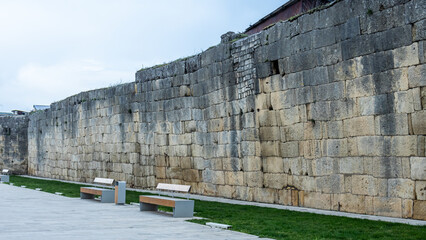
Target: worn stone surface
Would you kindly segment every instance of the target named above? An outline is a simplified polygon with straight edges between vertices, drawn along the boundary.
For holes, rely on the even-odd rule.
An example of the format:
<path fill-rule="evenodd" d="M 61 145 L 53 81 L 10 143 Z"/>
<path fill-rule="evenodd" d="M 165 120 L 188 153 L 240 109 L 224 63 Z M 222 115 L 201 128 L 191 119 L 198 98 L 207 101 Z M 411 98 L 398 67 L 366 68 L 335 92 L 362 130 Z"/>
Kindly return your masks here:
<path fill-rule="evenodd" d="M 28 139 L 27 135 L 28 127 L 28 117 L 22 116 L 0 116 L 0 169 L 8 169 L 11 174 L 26 174 L 28 170 Z"/>
<path fill-rule="evenodd" d="M 28 131 L 28 172 L 33 175 L 91 183 L 94 177 L 108 177 L 126 181 L 131 187 L 152 188 L 159 182 L 193 185 L 191 193 L 247 200 L 397 217 L 424 219 L 425 143 L 425 125 L 426 89 L 425 78 L 424 7 L 417 0 L 397 1 L 381 0 L 356 5 L 348 0 L 343 0 L 322 10 L 303 15 L 295 21 L 284 21 L 260 33 L 234 41 L 225 41 L 199 54 L 163 65 L 140 70 L 136 74 L 136 81 L 108 88 L 84 92 L 52 104 L 49 110 L 31 114 Z M 365 15 L 370 7 L 374 13 Z"/>

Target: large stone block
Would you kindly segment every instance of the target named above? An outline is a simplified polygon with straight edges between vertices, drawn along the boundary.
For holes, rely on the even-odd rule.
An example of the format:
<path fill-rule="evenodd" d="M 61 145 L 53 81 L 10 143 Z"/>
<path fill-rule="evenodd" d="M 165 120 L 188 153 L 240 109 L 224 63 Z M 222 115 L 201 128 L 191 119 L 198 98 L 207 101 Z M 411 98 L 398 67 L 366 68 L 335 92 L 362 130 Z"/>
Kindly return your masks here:
<path fill-rule="evenodd" d="M 283 163 L 283 159 L 280 157 L 265 157 L 267 158 L 263 158 L 263 171 L 266 173 L 281 173 L 284 171 L 283 167 L 284 167 Z"/>
<path fill-rule="evenodd" d="M 280 110 L 279 113 L 281 124 L 281 126 L 285 126 L 294 124 L 300 122 L 299 107 L 291 107 L 291 108 Z"/>
<path fill-rule="evenodd" d="M 299 155 L 299 142 L 297 141 L 293 141 L 291 142 L 285 142 L 280 144 L 280 156 L 285 158 L 298 157 Z"/>
<path fill-rule="evenodd" d="M 402 200 L 399 198 L 378 197 L 377 197 L 375 197 L 374 199 L 373 197 L 374 213 L 376 215 L 386 216 L 393 217 L 402 217 Z"/>
<path fill-rule="evenodd" d="M 187 169 L 183 170 L 183 179 L 184 181 L 193 182 L 198 182 L 200 179 L 200 175 L 198 170 L 194 169 Z"/>
<path fill-rule="evenodd" d="M 413 218 L 416 219 L 422 220 L 426 220 L 426 201 L 420 200 L 416 200 L 414 201 L 413 212 Z"/>
<path fill-rule="evenodd" d="M 244 185 L 244 172 L 240 171 L 236 172 L 232 172 L 226 171 L 225 174 L 225 184 L 230 185 Z"/>
<path fill-rule="evenodd" d="M 418 145 L 418 140 L 417 136 L 394 136 L 392 137 L 391 138 L 391 150 L 390 154 L 393 156 L 408 156 L 406 157 L 412 156 L 416 156 L 418 152 L 418 148 L 417 143 Z"/>
<path fill-rule="evenodd" d="M 335 174 L 331 175 L 319 177 L 316 177 L 316 183 L 317 191 L 319 191 L 325 193 L 343 193 L 344 191 L 344 179 L 343 175 Z"/>
<path fill-rule="evenodd" d="M 348 156 L 348 150 L 347 139 L 326 139 L 328 140 L 323 140 L 323 154 L 324 156 L 335 157 L 343 157 Z"/>
<path fill-rule="evenodd" d="M 246 186 L 253 187 L 263 187 L 263 173 L 258 171 L 256 172 L 244 172 L 244 183 L 248 185 Z"/>
<path fill-rule="evenodd" d="M 359 97 L 370 96 L 374 94 L 374 90 L 375 84 L 373 83 L 373 79 L 371 75 L 367 75 L 362 77 L 351 80 L 347 80 L 346 83 L 346 93 L 348 97 L 353 98 Z"/>
<path fill-rule="evenodd" d="M 409 179 L 389 179 L 388 182 L 388 191 L 389 197 L 400 198 L 410 199 L 414 199 L 415 193 L 414 185 L 414 181 L 413 181 Z"/>
<path fill-rule="evenodd" d="M 304 195 L 304 202 L 303 206 L 306 207 L 321 209 L 330 210 L 331 208 L 331 194 L 327 194 L 315 192 L 307 192 L 305 191 L 303 195 Z"/>
<path fill-rule="evenodd" d="M 388 138 L 377 136 L 364 136 L 362 137 L 357 137 L 356 140 L 356 145 L 357 151 L 359 156 L 386 156 L 390 154 L 390 139 Z"/>
<path fill-rule="evenodd" d="M 333 210 L 341 211 L 346 212 L 359 213 L 364 214 L 366 211 L 365 206 L 366 208 L 365 200 L 365 196 L 360 196 L 347 193 L 348 194 L 337 194 L 333 195 L 332 200 L 333 198 Z"/>
<path fill-rule="evenodd" d="M 352 183 L 352 188 L 351 186 L 352 192 L 353 194 L 364 195 L 375 196 L 377 192 L 375 178 L 371 176 L 365 175 L 354 175 L 351 177 Z"/>
<path fill-rule="evenodd" d="M 323 128 L 324 130 L 324 138 L 335 138 L 333 139 L 339 138 L 343 138 L 344 136 L 344 132 L 343 121 L 329 121 L 325 124 L 323 124 L 327 127 Z"/>
<path fill-rule="evenodd" d="M 349 157 L 347 158 L 341 158 L 340 157 L 338 167 L 339 165 L 339 173 L 344 174 L 360 174 L 364 173 L 364 163 L 363 158 L 357 157 Z"/>
<path fill-rule="evenodd" d="M 366 136 L 370 135 L 370 136 L 375 134 L 374 123 L 374 117 L 372 116 L 365 116 L 363 117 L 359 117 L 348 119 L 343 121 L 344 129 L 344 133 L 346 137 L 361 136 Z"/>
<path fill-rule="evenodd" d="M 243 158 L 243 170 L 246 171 L 260 171 L 262 168 L 262 161 L 260 157 L 250 156 L 248 156 Z"/>
<path fill-rule="evenodd" d="M 261 188 L 255 188 L 254 191 L 253 196 L 253 200 L 257 202 L 274 203 L 276 198 L 277 199 L 278 199 L 277 192 L 275 189 Z"/>
<path fill-rule="evenodd" d="M 424 111 L 420 111 L 412 113 L 411 117 L 412 121 L 412 125 L 414 134 L 419 135 L 426 135 L 426 110 L 422 110 Z"/>
<path fill-rule="evenodd" d="M 387 114 L 385 115 L 380 115 L 375 117 L 375 130 L 376 134 L 381 135 L 408 135 L 408 119 L 407 114 Z"/>
<path fill-rule="evenodd" d="M 259 132 L 259 136 L 261 141 L 276 141 L 281 139 L 280 127 L 260 127 Z"/>
<path fill-rule="evenodd" d="M 402 178 L 403 176 L 403 167 L 402 163 L 401 158 L 395 157 L 378 157 L 373 159 L 371 162 L 371 167 L 372 173 L 369 174 L 371 174 L 375 177 L 380 178 Z M 367 167 L 368 168 L 365 164 L 364 169 L 365 171 Z"/>
<path fill-rule="evenodd" d="M 414 180 L 426 180 L 426 158 L 424 157 L 412 157 L 410 158 L 411 170 L 411 179 Z"/>
<path fill-rule="evenodd" d="M 395 67 L 399 68 L 400 67 L 405 67 L 415 65 L 419 63 L 418 50 L 418 44 L 416 43 L 411 44 L 413 45 L 406 46 L 392 50 L 394 55 L 394 61 Z"/>
<path fill-rule="evenodd" d="M 279 189 L 283 189 L 283 187 L 287 185 L 287 174 L 273 173 L 266 173 L 263 175 L 264 179 L 264 187 L 268 188 Z"/>
<path fill-rule="evenodd" d="M 426 181 L 415 181 L 415 195 L 418 200 L 426 200 Z"/>

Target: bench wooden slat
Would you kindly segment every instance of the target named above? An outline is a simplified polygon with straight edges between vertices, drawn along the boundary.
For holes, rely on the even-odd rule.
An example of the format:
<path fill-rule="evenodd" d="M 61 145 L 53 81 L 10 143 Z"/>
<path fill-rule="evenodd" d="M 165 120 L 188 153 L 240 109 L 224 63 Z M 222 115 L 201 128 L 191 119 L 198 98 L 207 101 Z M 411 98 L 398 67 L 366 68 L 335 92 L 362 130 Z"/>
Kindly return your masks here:
<path fill-rule="evenodd" d="M 145 203 L 157 205 L 159 205 L 171 207 L 175 207 L 175 202 L 174 200 L 170 200 L 166 199 L 158 198 L 147 196 L 140 196 L 140 197 L 139 201 Z"/>
<path fill-rule="evenodd" d="M 114 183 L 114 179 L 102 178 L 95 178 L 94 181 L 94 183 L 107 184 L 112 185 Z"/>
<path fill-rule="evenodd" d="M 86 193 L 94 195 L 102 195 L 102 189 L 98 189 L 90 188 L 81 187 L 80 190 L 80 192 Z"/>
<path fill-rule="evenodd" d="M 161 190 L 171 191 L 184 192 L 189 192 L 189 191 L 191 187 L 190 185 L 180 185 L 174 184 L 158 183 L 156 189 Z"/>

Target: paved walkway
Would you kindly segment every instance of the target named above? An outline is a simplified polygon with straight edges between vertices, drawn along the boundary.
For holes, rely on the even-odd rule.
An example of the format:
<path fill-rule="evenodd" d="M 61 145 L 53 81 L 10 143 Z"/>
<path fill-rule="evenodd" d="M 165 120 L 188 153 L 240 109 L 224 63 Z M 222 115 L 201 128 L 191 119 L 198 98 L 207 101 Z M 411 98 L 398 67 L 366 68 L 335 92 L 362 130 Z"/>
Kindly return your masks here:
<path fill-rule="evenodd" d="M 192 199 L 196 199 L 206 201 L 220 202 L 234 204 L 244 205 L 248 205 L 272 208 L 287 210 L 302 212 L 306 212 L 325 215 L 339 216 L 352 218 L 373 220 L 376 221 L 381 221 L 414 225 L 426 226 L 426 221 L 410 219 L 399 218 L 379 216 L 359 214 L 343 212 L 300 207 L 279 205 L 280 204 L 271 204 L 245 201 L 229 199 L 224 198 L 216 197 L 205 196 L 192 194 L 184 194 L 174 193 L 173 196 L 184 197 L 188 197 L 188 195 Z M 24 176 L 26 177 L 40 179 L 49 180 L 53 180 L 74 183 L 79 184 L 83 184 L 80 182 L 76 182 L 63 180 L 51 179 L 44 178 L 32 176 Z M 127 189 L 142 192 L 158 193 L 158 191 L 145 190 L 137 189 Z M 97 186 L 94 184 L 84 183 L 84 184 Z M 160 194 L 167 195 L 171 195 L 164 192 Z"/>
<path fill-rule="evenodd" d="M 105 240 L 112 239 L 237 239 L 260 239 L 255 236 L 227 230 L 215 229 L 203 225 L 187 222 L 183 219 L 172 217 L 163 213 L 145 212 L 140 212 L 138 206 L 128 205 L 102 204 L 93 200 L 83 200 L 76 198 L 71 198 L 0 183 L 0 239 L 29 239 L 33 240 L 40 239 L 101 239 Z"/>

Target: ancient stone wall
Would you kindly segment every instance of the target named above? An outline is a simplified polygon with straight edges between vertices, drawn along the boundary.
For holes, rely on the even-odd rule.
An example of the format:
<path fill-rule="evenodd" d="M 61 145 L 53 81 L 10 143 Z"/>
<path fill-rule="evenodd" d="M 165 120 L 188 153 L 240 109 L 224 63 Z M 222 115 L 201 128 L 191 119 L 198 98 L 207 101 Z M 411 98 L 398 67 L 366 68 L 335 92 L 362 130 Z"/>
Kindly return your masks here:
<path fill-rule="evenodd" d="M 9 169 L 11 173 L 16 174 L 26 174 L 28 167 L 28 139 L 27 135 L 28 125 L 28 117 L 24 116 L 0 116 L 0 169 Z"/>
<path fill-rule="evenodd" d="M 158 182 L 191 184 L 193 193 L 239 199 L 376 215 L 421 219 L 426 219 L 426 165 L 425 150 L 426 120 L 425 38 L 426 7 L 423 1 L 413 0 L 348 1 L 335 1 L 327 7 L 274 25 L 258 34 L 238 40 L 226 41 L 200 54 L 164 65 L 138 71 L 135 82 L 110 88 L 85 92 L 53 104 L 49 110 L 31 115 L 29 131 L 29 172 L 34 175 L 87 182 L 98 176 L 125 180 L 131 187 L 152 188 Z"/>

